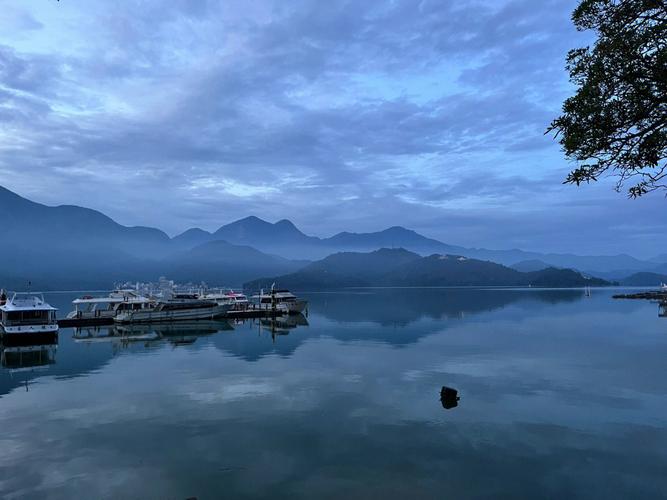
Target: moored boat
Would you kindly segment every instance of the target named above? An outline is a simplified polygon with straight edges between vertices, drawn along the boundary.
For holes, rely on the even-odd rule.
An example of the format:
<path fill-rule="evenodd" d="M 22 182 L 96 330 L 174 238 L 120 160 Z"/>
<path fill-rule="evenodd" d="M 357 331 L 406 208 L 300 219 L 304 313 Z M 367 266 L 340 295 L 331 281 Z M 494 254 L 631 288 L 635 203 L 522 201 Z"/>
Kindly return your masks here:
<path fill-rule="evenodd" d="M 289 314 L 298 314 L 303 312 L 307 306 L 307 300 L 300 299 L 288 290 L 277 290 L 272 287 L 271 291 L 266 293 L 262 290 L 259 294 L 252 296 L 256 308 L 263 310 L 274 310 Z"/>
<path fill-rule="evenodd" d="M 141 323 L 162 322 L 190 320 L 210 320 L 224 316 L 231 309 L 231 305 L 227 304 L 222 305 L 210 300 L 203 300 L 195 298 L 183 298 L 177 297 L 166 300 L 155 302 L 152 306 L 137 310 L 132 310 L 119 312 L 114 318 L 114 322 L 119 323 Z"/>
<path fill-rule="evenodd" d="M 230 305 L 232 306 L 230 310 L 238 311 L 247 309 L 249 302 L 247 296 L 241 293 L 230 290 L 228 291 L 211 291 L 201 294 L 200 298 L 203 300 L 210 300 L 215 302 L 220 305 Z"/>
<path fill-rule="evenodd" d="M 144 309 L 151 306 L 153 302 L 151 299 L 140 294 L 133 290 L 115 290 L 106 297 L 101 297 L 85 296 L 75 299 L 72 303 L 76 308 L 67 315 L 67 319 L 88 319 L 105 318 L 112 319 L 120 312 Z"/>
<path fill-rule="evenodd" d="M 57 335 L 58 329 L 56 314 L 57 309 L 45 302 L 43 295 L 39 293 L 14 293 L 9 297 L 3 293 L 3 302 L 0 306 L 0 333 L 5 344 L 12 340 L 25 339 L 51 339 Z"/>

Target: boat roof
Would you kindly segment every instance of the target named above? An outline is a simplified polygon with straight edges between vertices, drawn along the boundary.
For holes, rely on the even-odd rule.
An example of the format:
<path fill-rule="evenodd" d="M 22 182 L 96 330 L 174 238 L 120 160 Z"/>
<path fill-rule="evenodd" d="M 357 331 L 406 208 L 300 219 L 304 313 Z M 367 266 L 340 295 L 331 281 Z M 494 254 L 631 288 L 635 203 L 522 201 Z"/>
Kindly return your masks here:
<path fill-rule="evenodd" d="M 7 312 L 12 311 L 43 310 L 54 311 L 58 309 L 45 302 L 42 293 L 14 293 L 7 301 L 4 305 L 0 306 L 0 310 Z"/>
<path fill-rule="evenodd" d="M 71 304 L 85 304 L 108 303 L 121 303 L 125 302 L 129 303 L 134 302 L 150 302 L 149 298 L 138 296 L 132 297 L 96 297 L 86 298 L 84 297 L 75 299 Z"/>
<path fill-rule="evenodd" d="M 276 295 L 277 296 L 295 296 L 293 293 L 288 290 L 274 290 L 273 292 L 269 291 L 263 291 L 258 294 L 253 296 L 254 297 L 269 297 L 273 294 L 272 293 Z"/>

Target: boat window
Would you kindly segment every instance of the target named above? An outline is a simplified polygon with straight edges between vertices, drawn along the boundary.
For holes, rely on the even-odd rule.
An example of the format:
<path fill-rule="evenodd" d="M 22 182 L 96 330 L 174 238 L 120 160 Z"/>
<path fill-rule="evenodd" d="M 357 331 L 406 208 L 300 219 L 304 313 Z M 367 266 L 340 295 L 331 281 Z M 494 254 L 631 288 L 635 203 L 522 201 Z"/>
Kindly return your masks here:
<path fill-rule="evenodd" d="M 8 326 L 14 326 L 36 324 L 48 324 L 53 318 L 52 312 L 48 310 L 27 310 L 25 311 L 10 311 L 3 315 L 3 322 Z"/>

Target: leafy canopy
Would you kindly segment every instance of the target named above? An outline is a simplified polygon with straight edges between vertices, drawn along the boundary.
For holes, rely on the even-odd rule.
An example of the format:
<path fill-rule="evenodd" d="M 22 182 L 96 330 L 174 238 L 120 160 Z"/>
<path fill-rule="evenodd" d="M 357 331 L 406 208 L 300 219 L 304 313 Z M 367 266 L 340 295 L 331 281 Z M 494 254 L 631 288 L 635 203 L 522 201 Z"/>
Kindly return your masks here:
<path fill-rule="evenodd" d="M 552 132 L 559 141 L 568 159 L 576 162 L 576 168 L 570 172 L 564 183 L 578 184 L 595 181 L 604 173 L 617 176 L 616 190 L 620 191 L 626 184 L 630 184 L 628 191 L 629 197 L 638 197 L 654 190 L 667 189 L 667 0 L 583 0 L 571 16 L 578 31 L 594 30 L 598 36 L 593 46 L 571 50 L 566 59 L 571 81 L 578 87 L 576 94 L 564 102 L 562 115 L 553 121 L 546 133 Z"/>

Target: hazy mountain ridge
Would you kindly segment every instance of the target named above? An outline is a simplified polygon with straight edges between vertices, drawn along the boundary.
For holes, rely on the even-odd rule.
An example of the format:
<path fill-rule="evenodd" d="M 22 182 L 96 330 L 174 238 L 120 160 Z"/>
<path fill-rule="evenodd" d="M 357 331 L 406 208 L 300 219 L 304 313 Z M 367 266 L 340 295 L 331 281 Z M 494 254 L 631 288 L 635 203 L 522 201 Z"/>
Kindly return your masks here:
<path fill-rule="evenodd" d="M 230 285 L 239 285 L 247 280 L 263 274 L 290 272 L 308 263 L 266 254 L 249 247 L 241 247 L 220 241 L 195 244 L 209 233 L 194 229 L 183 237 L 187 244 L 174 243 L 164 232 L 151 228 L 122 226 L 98 211 L 70 205 L 51 207 L 28 200 L 0 187 L 0 212 L 4 214 L 3 243 L 0 247 L 3 268 L 0 272 L 0 287 L 26 288 L 31 281 L 33 288 L 52 289 L 107 288 L 117 281 L 140 280 L 153 280 L 162 275 L 171 275 L 180 280 L 215 280 Z"/>
<path fill-rule="evenodd" d="M 576 271 L 569 269 L 548 268 L 543 270 L 524 273 L 493 262 L 473 259 L 458 255 L 434 255 L 423 257 L 403 249 L 383 249 L 368 253 L 347 252 L 335 254 L 313 263 L 298 271 L 290 274 L 253 280 L 244 284 L 245 289 L 267 288 L 274 282 L 280 287 L 310 290 L 373 286 L 516 286 L 559 287 L 605 286 L 613 284 L 597 278 L 587 277 Z"/>
<path fill-rule="evenodd" d="M 0 211 L 3 215 L 3 240 L 19 246 L 39 247 L 47 244 L 51 246 L 69 247 L 76 246 L 81 240 L 107 247 L 111 246 L 121 248 L 128 253 L 133 253 L 133 249 L 139 246 L 143 247 L 137 251 L 143 252 L 145 246 L 151 250 L 160 250 L 171 241 L 168 235 L 159 229 L 139 226 L 131 227 L 121 225 L 102 213 L 91 209 L 70 205 L 51 207 L 27 200 L 0 186 Z"/>
<path fill-rule="evenodd" d="M 523 261 L 541 261 L 548 266 L 576 269 L 589 274 L 608 273 L 610 278 L 616 279 L 640 271 L 654 270 L 659 263 L 639 260 L 629 255 L 623 254 L 612 256 L 582 256 L 571 254 L 544 253 L 526 251 L 517 249 L 505 250 L 494 250 L 479 248 L 468 248 L 444 243 L 400 226 L 395 226 L 381 231 L 365 233 L 342 232 L 328 238 L 320 238 L 306 235 L 290 222 L 285 220 L 272 224 L 256 217 L 247 217 L 219 228 L 215 233 L 209 233 L 211 239 L 221 238 L 234 244 L 248 245 L 265 252 L 272 253 L 291 259 L 297 258 L 315 260 L 323 258 L 330 254 L 349 251 L 360 252 L 368 252 L 382 248 L 404 248 L 424 256 L 434 254 L 457 254 L 481 260 L 488 260 L 510 266 Z"/>
<path fill-rule="evenodd" d="M 216 283 L 231 286 L 239 286 L 246 281 L 259 275 L 273 273 L 288 273 L 304 267 L 309 262 L 285 259 L 281 257 L 267 254 L 248 246 L 233 245 L 225 241 L 210 241 L 187 251 L 167 257 L 157 266 L 170 277 L 178 281 L 186 281 Z"/>
<path fill-rule="evenodd" d="M 621 284 L 627 286 L 658 286 L 664 283 L 667 283 L 667 273 L 641 272 L 630 275 L 621 280 Z"/>
<path fill-rule="evenodd" d="M 54 288 L 105 287 L 114 281 L 155 279 L 160 275 L 169 275 L 186 280 L 205 278 L 227 284 L 263 276 L 289 273 L 306 264 L 305 260 L 322 259 L 328 255 L 343 252 L 368 252 L 387 247 L 403 248 L 419 256 L 437 254 L 458 255 L 510 265 L 527 259 L 540 260 L 550 266 L 583 269 L 594 274 L 606 270 L 624 269 L 622 277 L 638 272 L 665 273 L 666 264 L 640 261 L 630 256 L 583 257 L 564 254 L 542 254 L 517 250 L 498 251 L 482 249 L 468 249 L 443 243 L 397 225 L 379 232 L 363 233 L 342 232 L 325 239 L 307 235 L 285 218 L 273 224 L 252 216 L 222 226 L 213 233 L 195 227 L 173 238 L 154 228 L 124 226 L 98 211 L 71 205 L 52 207 L 30 201 L 0 186 L 0 211 L 3 215 L 3 243 L 0 247 L 0 254 L 4 267 L 0 275 L 6 283 L 30 281 L 43 287 Z M 225 242 L 217 246 L 205 247 L 212 242 Z M 360 268 L 357 279 L 362 282 L 363 272 Z M 226 254 L 235 255 L 234 259 L 226 258 Z"/>
<path fill-rule="evenodd" d="M 526 260 L 514 263 L 510 266 L 511 268 L 521 272 L 526 272 L 539 271 L 553 266 L 543 261 L 535 259 L 530 260 Z"/>

